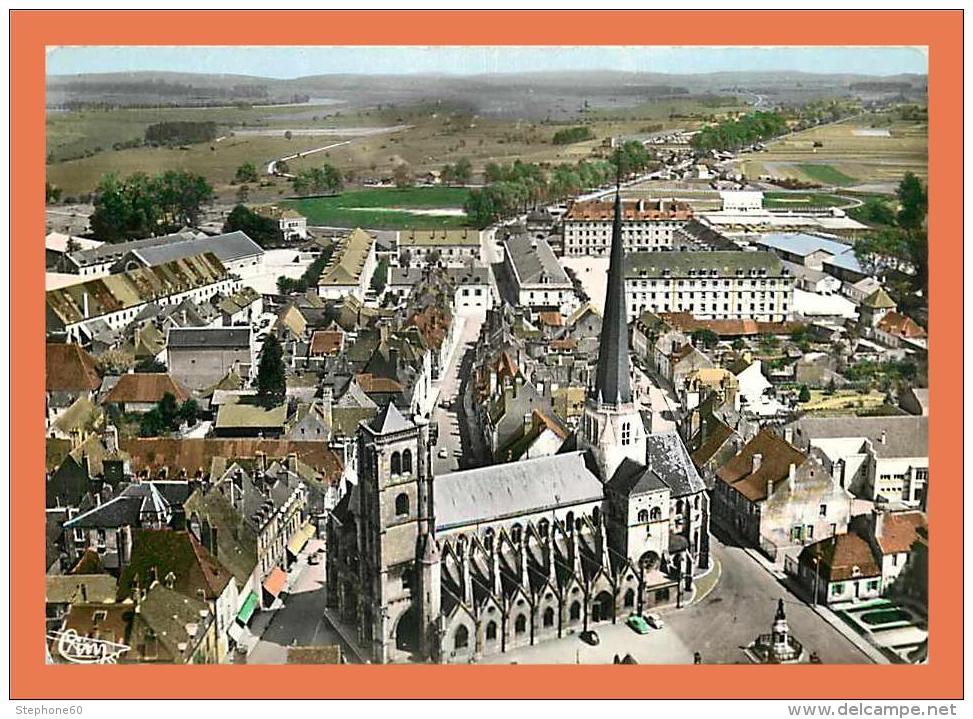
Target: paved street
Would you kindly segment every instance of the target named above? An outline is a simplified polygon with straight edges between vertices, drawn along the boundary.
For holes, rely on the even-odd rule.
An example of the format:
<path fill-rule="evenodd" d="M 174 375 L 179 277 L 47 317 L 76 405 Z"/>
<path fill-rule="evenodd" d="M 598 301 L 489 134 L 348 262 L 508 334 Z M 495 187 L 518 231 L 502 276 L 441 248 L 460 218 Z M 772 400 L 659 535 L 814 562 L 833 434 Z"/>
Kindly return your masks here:
<path fill-rule="evenodd" d="M 693 663 L 693 652 L 700 651 L 704 663 L 747 663 L 743 650 L 757 635 L 770 631 L 778 598 L 784 598 L 790 630 L 803 644 L 807 652 L 817 651 L 824 664 L 869 663 L 867 656 L 776 580 L 741 548 L 725 545 L 715 538 L 711 541 L 711 549 L 721 568 L 720 580 L 714 589 L 687 609 L 661 611 L 666 626 L 641 637 L 621 623 L 595 626 L 601 642 L 595 648 L 586 644 L 575 635 L 483 659 L 483 663 L 541 664 L 546 663 L 611 663 L 615 654 L 631 653 L 639 663 L 653 664 Z"/>
<path fill-rule="evenodd" d="M 286 664 L 287 647 L 291 645 L 341 645 L 346 659 L 352 663 L 357 660 L 323 615 L 325 603 L 324 580 L 324 561 L 316 565 L 308 565 L 306 554 L 320 545 L 312 540 L 299 559 L 298 564 L 292 573 L 290 594 L 285 598 L 283 607 L 276 609 L 261 637 L 247 659 L 247 664 Z"/>
<path fill-rule="evenodd" d="M 464 356 L 478 337 L 484 319 L 484 315 L 468 315 L 461 317 L 462 327 L 458 328 L 458 337 L 456 347 L 450 359 L 449 365 L 440 382 L 438 400 L 432 414 L 433 421 L 438 425 L 439 439 L 434 449 L 434 470 L 437 475 L 456 470 L 467 456 L 471 454 L 465 430 L 461 432 L 459 412 L 461 399 L 458 395 L 460 384 L 460 377 Z M 441 406 L 442 400 L 453 400 L 447 410 Z M 448 457 L 439 457 L 440 450 L 445 447 Z"/>

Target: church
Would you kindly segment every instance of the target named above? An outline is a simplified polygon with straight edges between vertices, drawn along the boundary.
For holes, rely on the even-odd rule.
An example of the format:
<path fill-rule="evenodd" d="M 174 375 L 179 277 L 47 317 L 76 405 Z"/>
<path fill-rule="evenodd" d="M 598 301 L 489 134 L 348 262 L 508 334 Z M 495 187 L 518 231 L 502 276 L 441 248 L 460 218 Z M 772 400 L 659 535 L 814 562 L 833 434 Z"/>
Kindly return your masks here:
<path fill-rule="evenodd" d="M 406 419 L 392 403 L 358 430 L 358 483 L 339 501 L 328 522 L 326 602 L 342 621 L 357 628 L 359 644 L 375 663 L 412 662 L 463 663 L 615 622 L 659 606 L 678 605 L 690 596 L 694 574 L 709 565 L 708 500 L 703 483 L 677 433 L 648 434 L 632 392 L 624 287 L 620 200 L 616 192 L 607 292 L 596 376 L 579 428 L 557 455 L 434 475 L 428 419 Z"/>

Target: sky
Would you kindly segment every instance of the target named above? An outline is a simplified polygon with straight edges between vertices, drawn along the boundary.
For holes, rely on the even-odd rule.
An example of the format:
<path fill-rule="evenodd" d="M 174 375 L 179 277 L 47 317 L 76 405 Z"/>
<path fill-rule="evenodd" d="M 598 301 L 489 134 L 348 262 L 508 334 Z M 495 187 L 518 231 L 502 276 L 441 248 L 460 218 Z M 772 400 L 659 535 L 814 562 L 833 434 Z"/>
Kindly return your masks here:
<path fill-rule="evenodd" d="M 367 74 L 439 73 L 459 75 L 519 72 L 598 70 L 669 73 L 703 73 L 727 71 L 792 71 L 886 75 L 927 72 L 927 48 L 905 47 L 603 47 L 595 46 L 575 47 L 350 47 L 332 46 L 300 47 L 71 47 L 47 48 L 47 74 L 152 71 L 241 74 L 282 79 L 332 73 Z"/>

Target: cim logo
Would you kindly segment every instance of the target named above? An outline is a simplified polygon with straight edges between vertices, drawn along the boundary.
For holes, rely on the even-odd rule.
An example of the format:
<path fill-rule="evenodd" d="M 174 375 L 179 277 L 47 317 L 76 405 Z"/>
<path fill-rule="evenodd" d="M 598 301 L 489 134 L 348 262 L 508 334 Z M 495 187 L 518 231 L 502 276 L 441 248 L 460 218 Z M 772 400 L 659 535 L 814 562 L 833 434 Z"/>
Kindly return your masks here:
<path fill-rule="evenodd" d="M 112 642 L 80 636 L 75 630 L 69 629 L 62 632 L 51 632 L 45 636 L 54 646 L 54 653 L 67 662 L 75 664 L 116 664 L 120 655 L 130 650 L 129 646 Z"/>

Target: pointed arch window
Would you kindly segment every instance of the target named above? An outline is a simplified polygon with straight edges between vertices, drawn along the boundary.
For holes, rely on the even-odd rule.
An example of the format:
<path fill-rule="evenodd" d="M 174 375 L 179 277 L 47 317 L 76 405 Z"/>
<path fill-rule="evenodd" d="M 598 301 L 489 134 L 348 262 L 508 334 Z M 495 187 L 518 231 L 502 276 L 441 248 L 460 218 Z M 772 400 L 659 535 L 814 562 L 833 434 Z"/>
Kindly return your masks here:
<path fill-rule="evenodd" d="M 402 454 L 402 473 L 408 474 L 412 472 L 412 455 L 411 450 L 405 449 Z"/>
<path fill-rule="evenodd" d="M 497 637 L 497 622 L 491 621 L 487 624 L 486 631 L 486 640 L 495 640 Z"/>
<path fill-rule="evenodd" d="M 519 635 L 526 633 L 526 619 L 525 615 L 521 614 L 516 617 L 515 623 L 515 634 Z"/>
<path fill-rule="evenodd" d="M 549 607 L 544 610 L 543 616 L 543 627 L 552 627 L 554 623 L 554 612 L 553 608 Z"/>
<path fill-rule="evenodd" d="M 465 625 L 461 625 L 457 629 L 454 636 L 454 648 L 457 650 L 466 648 L 468 646 L 469 636 L 469 632 Z"/>
<path fill-rule="evenodd" d="M 398 452 L 394 452 L 391 456 L 391 475 L 397 475 L 401 474 L 402 470 L 402 465 L 401 454 Z"/>

